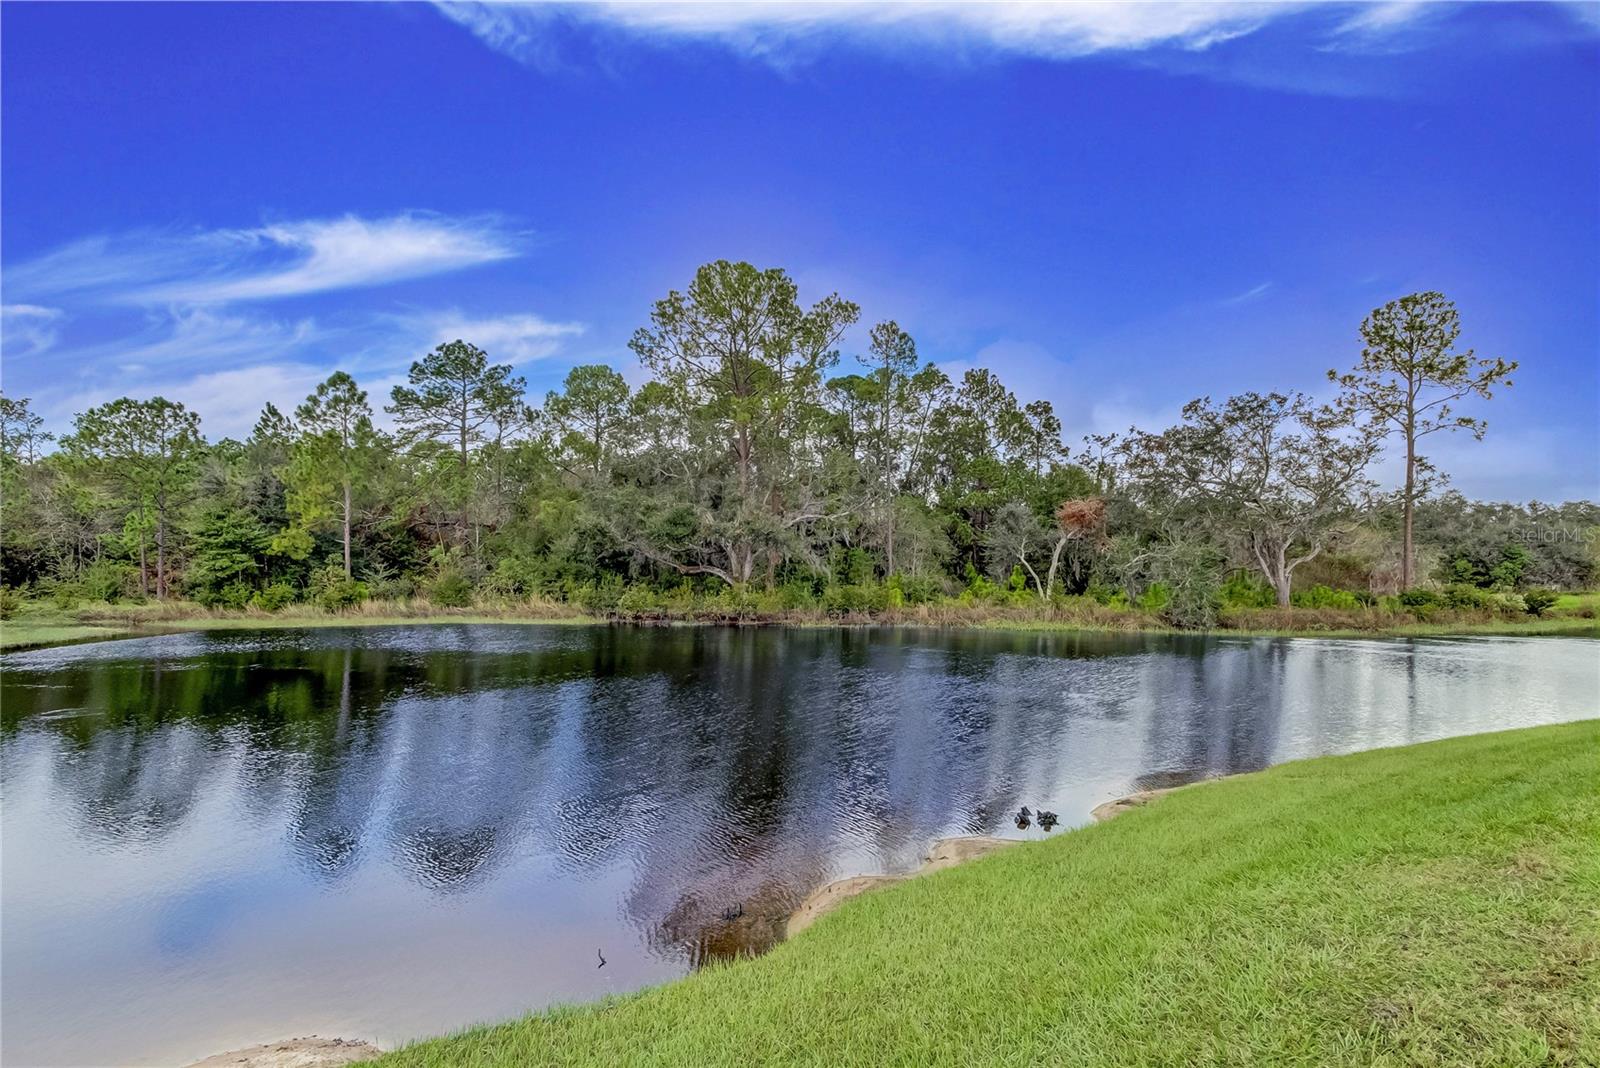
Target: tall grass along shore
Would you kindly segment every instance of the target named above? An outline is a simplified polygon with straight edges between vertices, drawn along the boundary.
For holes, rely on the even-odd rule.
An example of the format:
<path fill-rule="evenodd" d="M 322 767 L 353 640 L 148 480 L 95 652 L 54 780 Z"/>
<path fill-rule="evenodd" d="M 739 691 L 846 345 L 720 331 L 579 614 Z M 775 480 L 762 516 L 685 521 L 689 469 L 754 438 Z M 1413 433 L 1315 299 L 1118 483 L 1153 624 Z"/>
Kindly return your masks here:
<path fill-rule="evenodd" d="M 822 607 L 790 609 L 722 598 L 709 598 L 641 611 L 615 607 L 594 609 L 566 601 L 539 599 L 484 601 L 462 606 L 441 606 L 424 599 L 370 600 L 335 610 L 309 603 L 295 603 L 277 610 L 209 608 L 187 601 L 115 604 L 97 603 L 63 607 L 40 601 L 20 603 L 0 625 L 0 649 L 14 649 L 187 630 L 376 625 L 429 622 L 652 623 L 756 624 L 858 624 L 1082 630 L 1173 631 L 1160 614 L 1135 607 L 1104 606 L 1086 598 L 1059 598 L 1048 604 L 975 604 L 952 599 L 939 603 L 896 608 L 833 610 Z M 1215 632 L 1237 634 L 1350 636 L 1367 635 L 1430 636 L 1457 634 L 1556 634 L 1600 636 L 1600 593 L 1566 594 L 1540 616 L 1444 607 L 1398 610 L 1375 606 L 1340 610 L 1324 608 L 1242 609 L 1221 613 Z"/>

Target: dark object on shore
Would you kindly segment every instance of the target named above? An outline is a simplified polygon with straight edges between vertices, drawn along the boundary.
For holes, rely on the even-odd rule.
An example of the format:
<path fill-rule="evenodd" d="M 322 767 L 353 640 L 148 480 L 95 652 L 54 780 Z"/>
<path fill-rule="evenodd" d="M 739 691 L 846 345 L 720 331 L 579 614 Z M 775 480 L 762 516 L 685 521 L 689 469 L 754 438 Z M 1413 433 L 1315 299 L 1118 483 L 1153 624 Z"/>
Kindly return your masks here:
<path fill-rule="evenodd" d="M 1040 810 L 1038 814 L 1038 822 L 1040 827 L 1047 832 L 1053 829 L 1059 821 L 1057 814 L 1044 810 Z"/>
<path fill-rule="evenodd" d="M 607 962 L 602 953 L 598 948 L 597 950 L 597 955 L 599 959 L 599 964 L 597 965 L 597 969 L 605 966 Z"/>
<path fill-rule="evenodd" d="M 1019 810 L 1014 819 L 1015 824 L 1019 830 L 1025 830 L 1031 825 L 1031 812 L 1026 806 Z"/>
<path fill-rule="evenodd" d="M 724 921 L 731 922 L 740 918 L 744 915 L 742 901 L 734 908 L 729 908 L 724 910 L 722 914 Z"/>

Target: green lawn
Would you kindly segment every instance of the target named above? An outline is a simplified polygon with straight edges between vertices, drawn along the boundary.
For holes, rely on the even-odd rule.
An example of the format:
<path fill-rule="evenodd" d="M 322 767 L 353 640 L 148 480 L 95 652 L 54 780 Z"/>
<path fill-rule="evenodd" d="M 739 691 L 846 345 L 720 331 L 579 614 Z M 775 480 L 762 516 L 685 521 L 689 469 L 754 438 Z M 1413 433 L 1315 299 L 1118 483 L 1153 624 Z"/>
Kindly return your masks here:
<path fill-rule="evenodd" d="M 179 602 L 162 611 L 160 606 L 138 606 L 119 613 L 107 605 L 85 620 L 44 606 L 32 606 L 12 619 L 0 622 L 0 650 L 19 650 L 91 640 L 117 639 L 178 631 L 244 630 L 316 627 L 353 627 L 426 624 L 511 623 L 577 624 L 601 622 L 595 617 L 518 615 L 488 612 L 458 611 L 416 615 L 392 614 L 381 611 L 330 613 L 306 605 L 274 614 L 258 612 L 217 614 Z"/>
<path fill-rule="evenodd" d="M 131 633 L 124 628 L 83 624 L 63 619 L 19 619 L 0 622 L 0 650 L 30 648 L 83 641 L 127 637 Z"/>
<path fill-rule="evenodd" d="M 1554 610 L 1562 612 L 1576 612 L 1586 609 L 1600 612 L 1600 592 L 1583 592 L 1579 593 L 1565 593 L 1561 595 L 1553 606 Z"/>
<path fill-rule="evenodd" d="M 1018 1065 L 1600 1065 L 1600 720 L 1303 762 L 1184 790 L 1109 822 L 896 886 L 853 901 L 770 954 L 633 995 L 418 1044 L 384 1057 L 382 1065 Z"/>

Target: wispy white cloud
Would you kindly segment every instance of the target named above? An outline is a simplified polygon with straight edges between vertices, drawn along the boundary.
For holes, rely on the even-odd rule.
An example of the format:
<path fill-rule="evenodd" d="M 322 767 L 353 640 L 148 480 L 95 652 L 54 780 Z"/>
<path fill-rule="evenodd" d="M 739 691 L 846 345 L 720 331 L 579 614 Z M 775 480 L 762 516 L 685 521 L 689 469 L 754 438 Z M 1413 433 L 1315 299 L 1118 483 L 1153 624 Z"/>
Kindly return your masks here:
<path fill-rule="evenodd" d="M 1264 295 L 1272 288 L 1272 281 L 1266 281 L 1242 292 L 1223 299 L 1218 302 L 1221 306 L 1232 306 L 1251 302 Z"/>
<path fill-rule="evenodd" d="M 54 346 L 58 338 L 63 313 L 60 309 L 28 304 L 8 304 L 0 307 L 0 358 L 14 360 L 27 358 L 43 353 Z"/>
<path fill-rule="evenodd" d="M 31 297 L 71 295 L 77 299 L 107 304 L 158 305 L 208 305 L 278 298 L 412 279 L 506 259 L 518 254 L 516 238 L 494 219 L 464 219 L 409 213 L 382 219 L 364 219 L 356 216 L 287 222 L 250 229 L 226 229 L 184 234 L 144 231 L 83 239 L 5 271 L 7 291 Z"/>
<path fill-rule="evenodd" d="M 1600 458 L 1592 448 L 1573 450 L 1570 435 L 1553 428 L 1500 426 L 1491 412 L 1487 436 L 1482 442 L 1465 433 L 1439 435 L 1425 442 L 1421 450 L 1442 471 L 1450 473 L 1450 486 L 1471 498 L 1501 501 L 1525 501 L 1536 498 L 1551 501 L 1578 500 L 1600 501 Z M 1404 485 L 1404 452 L 1401 443 L 1391 441 L 1373 472 L 1380 485 L 1393 489 Z"/>
<path fill-rule="evenodd" d="M 1319 47 L 1321 51 L 1338 53 L 1393 54 L 1419 50 L 1434 42 L 1438 36 L 1436 23 L 1452 14 L 1454 4 L 1417 0 L 1388 0 L 1358 6 L 1340 23 Z"/>
<path fill-rule="evenodd" d="M 1344 33 L 1364 33 L 1393 29 L 1410 22 L 1421 16 L 1429 5 L 1421 0 L 1391 0 L 1360 5 L 1338 26 L 1338 31 Z"/>
<path fill-rule="evenodd" d="M 63 351 L 62 364 L 82 370 L 103 372 L 110 367 L 131 374 L 175 365 L 214 366 L 221 364 L 243 364 L 276 357 L 327 339 L 328 333 L 309 318 L 289 321 L 224 313 L 203 307 L 149 314 L 142 328 L 123 336 Z"/>
<path fill-rule="evenodd" d="M 549 66 L 554 58 L 548 31 L 555 20 L 583 23 L 657 41 L 710 40 L 752 57 L 783 64 L 815 46 L 823 34 L 861 44 L 907 51 L 934 45 L 1061 59 L 1107 51 L 1143 49 L 1163 45 L 1200 49 L 1248 32 L 1303 5 L 1197 0 L 1193 2 L 1116 3 L 1112 2 L 908 3 L 833 2 L 705 3 L 688 2 L 575 4 L 461 3 L 439 2 L 441 12 L 476 35 L 488 46 L 531 65 Z"/>
<path fill-rule="evenodd" d="M 398 316 L 387 313 L 346 314 L 331 323 L 309 318 L 289 320 L 199 306 L 175 309 L 152 309 L 142 315 L 142 323 L 107 340 L 59 349 L 50 357 L 74 373 L 52 379 L 31 368 L 23 395 L 35 396 L 38 409 L 59 426 L 66 426 L 75 412 L 116 397 L 162 395 L 185 402 L 203 415 L 208 437 L 247 433 L 263 403 L 270 400 L 286 412 L 303 400 L 315 384 L 337 367 L 356 376 L 379 412 L 393 386 L 405 381 L 407 366 L 440 342 L 461 338 L 481 346 L 497 362 L 521 363 L 555 355 L 567 340 L 584 333 L 583 323 L 553 321 L 530 313 L 472 317 L 453 309 Z"/>
<path fill-rule="evenodd" d="M 58 417 L 54 420 L 64 427 L 72 414 L 123 396 L 162 396 L 181 403 L 201 416 L 203 433 L 212 441 L 225 437 L 243 438 L 248 435 L 265 404 L 271 403 L 288 414 L 331 372 L 331 368 L 290 362 L 270 363 L 189 375 L 143 376 L 135 389 L 121 388 L 114 382 L 99 383 L 55 400 L 47 410 Z"/>
<path fill-rule="evenodd" d="M 455 310 L 416 317 L 412 322 L 430 346 L 458 339 L 466 340 L 486 351 L 492 361 L 518 363 L 544 358 L 557 352 L 565 339 L 582 335 L 584 324 L 572 322 L 554 322 L 532 314 L 515 314 L 496 317 L 468 317 Z"/>

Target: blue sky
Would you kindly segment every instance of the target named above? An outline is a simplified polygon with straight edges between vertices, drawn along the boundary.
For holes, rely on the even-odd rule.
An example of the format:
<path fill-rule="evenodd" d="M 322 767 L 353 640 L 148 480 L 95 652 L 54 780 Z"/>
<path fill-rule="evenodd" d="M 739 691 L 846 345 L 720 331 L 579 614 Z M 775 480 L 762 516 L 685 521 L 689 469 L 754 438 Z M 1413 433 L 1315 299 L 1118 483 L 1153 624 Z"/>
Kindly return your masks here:
<path fill-rule="evenodd" d="M 1024 397 L 1054 400 L 1074 443 L 1087 432 L 1163 423 L 1190 397 L 1252 389 L 1324 389 L 1323 372 L 1355 361 L 1359 320 L 1374 306 L 1414 289 L 1441 289 L 1460 305 L 1466 346 L 1523 361 L 1515 386 L 1488 405 L 1489 439 L 1441 442 L 1435 453 L 1466 493 L 1503 499 L 1600 497 L 1600 5 L 1198 4 L 1120 7 L 588 6 L 5 4 L 0 92 L 0 274 L 4 311 L 3 385 L 65 430 L 72 412 L 118 395 L 162 393 L 195 406 L 210 437 L 245 433 L 265 399 L 290 407 L 334 367 L 352 371 L 380 403 L 411 361 L 440 340 L 462 335 L 520 369 L 539 396 L 578 362 L 633 364 L 624 344 L 657 298 L 718 256 L 788 268 L 811 300 L 835 289 L 863 305 L 863 326 L 895 318 L 948 370 L 990 365 Z"/>

